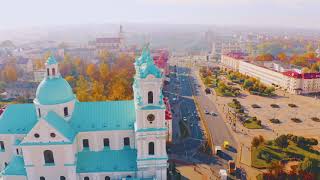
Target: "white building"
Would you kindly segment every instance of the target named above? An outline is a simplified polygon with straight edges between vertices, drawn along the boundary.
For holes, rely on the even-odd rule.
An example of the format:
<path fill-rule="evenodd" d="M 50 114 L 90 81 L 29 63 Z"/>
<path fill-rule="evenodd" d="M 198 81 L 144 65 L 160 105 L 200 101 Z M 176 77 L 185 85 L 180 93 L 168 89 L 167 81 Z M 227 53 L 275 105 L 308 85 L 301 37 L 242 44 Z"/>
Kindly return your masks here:
<path fill-rule="evenodd" d="M 163 180 L 167 179 L 167 167 L 166 138 L 168 134 L 165 117 L 165 107 L 162 92 L 162 74 L 153 62 L 148 49 L 144 49 L 143 53 L 135 62 L 136 73 L 133 87 L 134 91 L 134 100 L 128 101 L 78 102 L 68 82 L 61 77 L 56 60 L 51 55 L 46 64 L 47 72 L 45 78 L 38 87 L 34 104 L 18 104 L 8 106 L 0 117 L 0 169 L 4 180 L 97 180 L 120 179 L 156 179 Z"/>
<path fill-rule="evenodd" d="M 277 86 L 293 94 L 302 94 L 315 93 L 320 92 L 320 73 L 302 73 L 298 70 L 285 66 L 281 65 L 280 63 L 268 62 L 259 62 L 253 63 L 248 61 L 243 58 L 245 57 L 227 55 L 223 55 L 222 58 L 221 64 L 225 67 L 257 79 L 263 83 L 270 86 Z"/>

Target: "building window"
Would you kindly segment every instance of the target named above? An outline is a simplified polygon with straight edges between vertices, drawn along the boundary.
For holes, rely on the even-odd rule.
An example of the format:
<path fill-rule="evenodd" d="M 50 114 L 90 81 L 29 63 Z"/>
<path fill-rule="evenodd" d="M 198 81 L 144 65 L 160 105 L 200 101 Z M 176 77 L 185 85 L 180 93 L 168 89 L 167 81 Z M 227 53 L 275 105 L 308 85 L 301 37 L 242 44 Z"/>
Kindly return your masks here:
<path fill-rule="evenodd" d="M 45 150 L 47 151 L 44 151 L 44 156 L 45 164 L 53 164 L 54 162 L 53 152 L 49 150 Z"/>
<path fill-rule="evenodd" d="M 60 180 L 66 180 L 65 176 L 60 176 Z"/>
<path fill-rule="evenodd" d="M 41 136 L 37 133 L 35 133 L 34 136 L 35 138 L 39 138 Z"/>
<path fill-rule="evenodd" d="M 41 117 L 41 111 L 39 107 L 38 110 L 38 116 Z"/>
<path fill-rule="evenodd" d="M 111 179 L 108 175 L 107 177 L 106 175 L 105 180 L 110 180 Z"/>
<path fill-rule="evenodd" d="M 131 178 L 133 176 L 128 175 L 126 178 Z"/>
<path fill-rule="evenodd" d="M 55 68 L 52 68 L 52 75 L 55 76 L 56 72 L 55 73 Z"/>
<path fill-rule="evenodd" d="M 153 104 L 153 93 L 154 92 L 150 91 L 148 93 L 148 104 Z"/>
<path fill-rule="evenodd" d="M 130 141 L 129 137 L 125 137 L 124 140 L 124 146 L 130 146 Z"/>
<path fill-rule="evenodd" d="M 7 161 L 6 163 L 5 161 L 4 166 L 7 167 L 8 165 Z"/>
<path fill-rule="evenodd" d="M 45 180 L 45 177 L 41 176 L 40 179 L 41 180 Z"/>
<path fill-rule="evenodd" d="M 0 151 L 5 151 L 5 149 L 4 142 L 2 141 L 0 141 Z"/>
<path fill-rule="evenodd" d="M 19 154 L 19 149 L 17 147 L 16 152 L 18 156 Z"/>
<path fill-rule="evenodd" d="M 83 148 L 89 148 L 89 140 L 87 139 L 83 139 Z"/>
<path fill-rule="evenodd" d="M 148 151 L 149 155 L 154 155 L 154 142 L 149 142 L 148 147 Z"/>
<path fill-rule="evenodd" d="M 48 67 L 47 70 L 47 76 L 50 76 L 50 72 Z"/>
<path fill-rule="evenodd" d="M 104 147 L 109 147 L 110 146 L 109 142 L 109 138 L 105 138 L 103 139 Z"/>
<path fill-rule="evenodd" d="M 147 121 L 148 120 L 150 124 L 155 120 L 155 116 L 153 114 L 149 114 L 147 117 Z"/>
<path fill-rule="evenodd" d="M 84 180 L 89 180 L 89 177 L 84 177 Z"/>
<path fill-rule="evenodd" d="M 68 107 L 65 107 L 64 110 L 64 115 L 65 117 L 69 115 L 68 111 Z"/>
<path fill-rule="evenodd" d="M 56 137 L 56 134 L 54 133 L 50 133 L 50 135 L 52 138 Z"/>

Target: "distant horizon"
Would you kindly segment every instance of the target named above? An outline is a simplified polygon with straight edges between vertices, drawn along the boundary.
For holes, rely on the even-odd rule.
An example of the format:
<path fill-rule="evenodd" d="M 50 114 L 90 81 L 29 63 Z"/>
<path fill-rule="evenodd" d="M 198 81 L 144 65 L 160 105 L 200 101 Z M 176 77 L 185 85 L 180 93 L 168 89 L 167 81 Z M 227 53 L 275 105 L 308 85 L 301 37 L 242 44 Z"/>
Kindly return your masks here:
<path fill-rule="evenodd" d="M 3 2 L 0 11 L 0 30 L 8 30 L 35 27 L 42 27 L 89 24 L 122 23 L 166 24 L 206 25 L 229 26 L 269 27 L 309 29 L 320 29 L 320 24 L 318 23 L 320 1 L 314 0 L 222 0 L 124 0 L 115 1 L 109 0 L 94 0 L 90 1 L 80 0 L 72 0 L 66 1 L 60 0 L 52 1 L 30 0 L 26 1 L 13 0 Z"/>

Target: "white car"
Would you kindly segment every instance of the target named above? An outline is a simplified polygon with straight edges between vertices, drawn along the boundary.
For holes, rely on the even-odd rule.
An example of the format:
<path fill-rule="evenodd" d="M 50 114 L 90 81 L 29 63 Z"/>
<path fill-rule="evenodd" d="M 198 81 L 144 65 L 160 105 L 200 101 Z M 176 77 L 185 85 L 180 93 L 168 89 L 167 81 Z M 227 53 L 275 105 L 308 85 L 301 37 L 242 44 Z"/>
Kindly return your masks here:
<path fill-rule="evenodd" d="M 227 180 L 228 176 L 227 175 L 227 170 L 223 169 L 220 169 L 219 174 L 220 179 L 223 180 Z"/>
<path fill-rule="evenodd" d="M 187 118 L 185 117 L 183 117 L 183 121 L 187 121 Z"/>
<path fill-rule="evenodd" d="M 212 117 L 213 116 L 217 116 L 218 115 L 214 112 L 211 112 Z"/>

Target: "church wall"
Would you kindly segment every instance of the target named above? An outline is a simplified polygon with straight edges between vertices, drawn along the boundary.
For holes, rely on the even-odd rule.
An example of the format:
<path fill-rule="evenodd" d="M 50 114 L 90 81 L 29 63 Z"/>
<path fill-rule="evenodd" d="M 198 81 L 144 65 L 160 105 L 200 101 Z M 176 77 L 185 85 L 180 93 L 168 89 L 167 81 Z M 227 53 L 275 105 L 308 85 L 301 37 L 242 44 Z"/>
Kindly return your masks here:
<path fill-rule="evenodd" d="M 42 175 L 45 179 L 46 180 L 59 180 L 60 178 L 60 176 L 64 176 L 67 180 L 76 180 L 77 177 L 76 172 L 76 166 L 55 166 L 57 167 L 49 166 L 45 166 L 41 167 L 28 167 L 26 168 L 28 177 L 29 180 L 39 180 Z"/>
<path fill-rule="evenodd" d="M 9 163 L 13 155 L 14 155 L 15 149 L 13 146 L 15 139 L 15 135 L 9 134 L 1 134 L 0 137 L 0 141 L 3 141 L 5 149 L 4 151 L 0 151 L 0 171 L 2 171 L 5 167 L 5 163 Z"/>
<path fill-rule="evenodd" d="M 77 144 L 78 151 L 82 151 L 83 149 L 83 139 L 88 139 L 89 141 L 90 150 L 93 151 L 102 151 L 104 148 L 103 139 L 105 138 L 109 138 L 110 148 L 112 150 L 119 150 L 123 149 L 123 140 L 126 136 L 130 138 L 130 146 L 131 148 L 135 148 L 135 144 L 134 131 L 132 130 L 115 130 L 113 131 L 103 131 L 87 132 L 83 132 L 79 133 L 77 137 L 78 141 Z"/>
<path fill-rule="evenodd" d="M 119 179 L 127 177 L 127 176 L 136 177 L 136 172 L 114 172 L 104 173 L 106 172 L 101 173 L 97 172 L 98 173 L 83 173 L 79 174 L 79 180 L 83 180 L 85 177 L 89 177 L 90 179 L 91 180 L 105 180 L 105 177 L 108 176 L 113 180 L 114 179 Z"/>
<path fill-rule="evenodd" d="M 3 180 L 27 180 L 27 177 L 25 176 L 7 176 L 3 177 Z"/>

